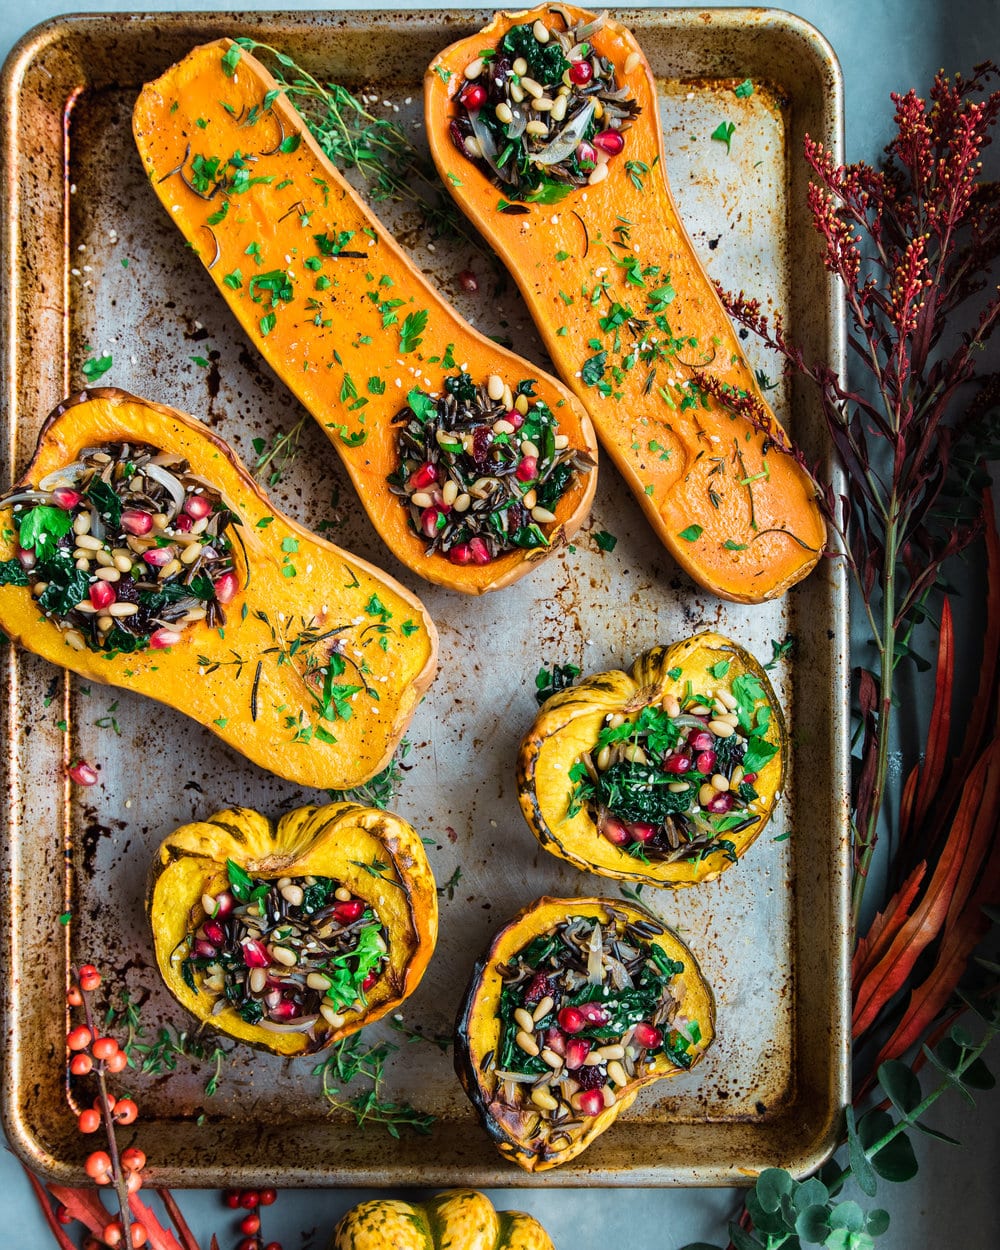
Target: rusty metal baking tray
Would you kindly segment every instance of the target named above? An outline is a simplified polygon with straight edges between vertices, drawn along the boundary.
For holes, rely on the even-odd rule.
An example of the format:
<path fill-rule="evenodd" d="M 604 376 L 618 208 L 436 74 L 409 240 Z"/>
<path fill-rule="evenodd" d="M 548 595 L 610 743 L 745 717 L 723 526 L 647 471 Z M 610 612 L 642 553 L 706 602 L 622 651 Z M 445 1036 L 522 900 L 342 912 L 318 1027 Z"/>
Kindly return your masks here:
<path fill-rule="evenodd" d="M 656 1087 L 577 1161 L 534 1178 L 501 1161 L 458 1087 L 449 1056 L 427 1043 L 404 1043 L 390 1064 L 389 1091 L 438 1116 L 430 1138 L 356 1129 L 347 1115 L 328 1116 L 310 1061 L 281 1061 L 237 1046 L 226 1059 L 216 1094 L 206 1095 L 204 1066 L 182 1058 L 169 1076 L 130 1074 L 153 1179 L 176 1186 L 245 1183 L 380 1185 L 649 1185 L 736 1182 L 771 1164 L 808 1171 L 832 1148 L 847 1095 L 847 652 L 845 583 L 829 560 L 782 602 L 750 607 L 721 603 L 678 574 L 608 461 L 603 464 L 593 519 L 573 544 L 516 586 L 476 601 L 425 584 L 417 587 L 441 628 L 441 673 L 416 716 L 397 809 L 425 835 L 442 895 L 441 941 L 427 977 L 404 1011 L 407 1026 L 447 1033 L 474 959 L 500 925 L 531 897 L 617 889 L 541 853 L 518 813 L 513 781 L 516 744 L 535 713 L 534 676 L 541 664 L 574 661 L 587 673 L 626 662 L 646 648 L 704 627 L 722 630 L 766 660 L 773 640 L 795 635 L 794 659 L 774 672 L 792 728 L 794 775 L 773 823 L 741 865 L 701 889 L 641 895 L 696 951 L 719 999 L 718 1042 L 698 1070 Z M 301 410 L 256 356 L 146 185 L 129 129 L 136 92 L 199 41 L 245 33 L 278 45 L 315 72 L 365 92 L 376 115 L 391 114 L 419 141 L 421 72 L 440 48 L 488 20 L 485 11 L 334 14 L 131 14 L 61 18 L 33 30 L 12 53 L 3 76 L 3 374 L 5 481 L 26 463 L 42 419 L 63 396 L 83 385 L 82 361 L 108 352 L 115 362 L 103 381 L 198 414 L 252 462 L 254 441 L 292 427 Z M 137 1002 L 148 1038 L 162 1022 L 191 1026 L 158 981 L 143 913 L 144 879 L 154 850 L 169 829 L 235 803 L 277 812 L 317 797 L 256 769 L 173 710 L 61 674 L 30 655 L 7 653 L 4 771 L 9 816 L 0 879 L 3 907 L 3 1121 L 20 1156 L 50 1177 L 78 1181 L 86 1147 L 75 1130 L 62 1063 L 68 961 L 94 960 Z M 801 144 L 806 131 L 841 151 L 840 71 L 827 44 L 804 22 L 773 10 L 625 10 L 659 77 L 672 185 L 711 274 L 780 308 L 808 355 L 841 360 L 837 302 L 808 226 Z M 384 214 L 422 266 L 483 330 L 507 337 L 527 358 L 546 359 L 512 284 L 465 248 L 428 240 L 410 217 Z M 326 441 L 310 422 L 298 456 L 274 493 L 281 507 L 414 586 L 370 527 Z M 782 383 L 776 405 L 811 459 L 828 456 L 814 396 Z M 100 764 L 100 784 L 87 791 L 68 786 L 64 765 L 77 754 Z M 456 276 L 468 266 L 480 273 L 479 295 L 463 295 Z M 736 123 L 731 152 L 709 137 L 722 120 Z M 596 530 L 619 537 L 612 553 L 598 549 Z M 755 93 L 739 99 L 733 87 L 749 77 Z M 404 1038 L 378 1025 L 372 1037 Z"/>

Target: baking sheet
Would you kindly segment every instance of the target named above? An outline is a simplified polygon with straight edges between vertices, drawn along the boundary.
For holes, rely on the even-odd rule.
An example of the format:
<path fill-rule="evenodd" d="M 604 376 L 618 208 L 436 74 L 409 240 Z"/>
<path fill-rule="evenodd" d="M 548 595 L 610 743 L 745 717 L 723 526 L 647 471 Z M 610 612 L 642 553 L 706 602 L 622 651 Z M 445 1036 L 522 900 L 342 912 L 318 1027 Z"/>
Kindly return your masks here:
<path fill-rule="evenodd" d="M 136 1134 L 150 1156 L 150 1176 L 159 1184 L 545 1185 L 719 1183 L 747 1179 L 766 1165 L 813 1168 L 832 1146 L 847 1093 L 847 641 L 844 579 L 829 560 L 781 603 L 749 607 L 718 602 L 675 570 L 607 460 L 602 464 L 594 515 L 574 543 L 517 585 L 478 601 L 420 583 L 391 557 L 358 507 L 332 448 L 309 422 L 297 456 L 271 495 L 282 509 L 391 572 L 423 597 L 441 629 L 441 671 L 407 734 L 412 745 L 395 808 L 424 835 L 443 896 L 439 948 L 423 983 L 404 1008 L 404 1025 L 434 1035 L 447 1032 L 476 955 L 521 904 L 541 894 L 619 894 L 619 886 L 560 864 L 540 850 L 519 816 L 513 778 L 517 742 L 536 712 L 534 676 L 540 666 L 573 661 L 586 673 L 627 663 L 645 648 L 703 628 L 719 629 L 767 660 L 773 640 L 796 637 L 794 659 L 772 673 L 791 725 L 793 772 L 777 816 L 742 863 L 700 890 L 641 893 L 641 901 L 675 927 L 699 958 L 719 1001 L 718 1041 L 699 1069 L 646 1091 L 628 1114 L 573 1164 L 534 1178 L 501 1161 L 475 1118 L 441 1049 L 377 1025 L 364 1036 L 397 1042 L 385 1091 L 437 1116 L 431 1137 L 392 1137 L 328 1110 L 309 1060 L 285 1061 L 229 1046 L 215 1094 L 205 1094 L 210 1068 L 181 1057 L 173 1073 L 127 1076 L 143 1112 Z M 195 44 L 225 34 L 265 38 L 319 73 L 365 93 L 375 114 L 394 116 L 420 141 L 420 77 L 435 51 L 485 22 L 487 14 L 466 13 L 139 15 L 59 19 L 25 37 L 5 68 L 5 446 L 11 475 L 26 462 L 42 419 L 64 394 L 83 386 L 82 360 L 108 352 L 115 362 L 103 381 L 198 414 L 252 463 L 254 443 L 293 427 L 301 409 L 258 359 L 146 185 L 129 130 L 136 91 Z M 4 1126 L 15 1149 L 34 1166 L 63 1180 L 80 1180 L 87 1146 L 76 1133 L 60 1060 L 66 1021 L 61 995 L 69 962 L 96 961 L 137 1005 L 147 1042 L 164 1022 L 183 1030 L 192 1023 L 160 986 L 142 911 L 145 875 L 156 846 L 174 826 L 237 803 L 276 813 L 323 797 L 261 773 L 184 716 L 122 692 L 61 675 L 32 656 L 8 654 L 5 777 L 10 815 L 3 870 L 6 1046 L 2 1064 Z M 779 308 L 807 352 L 837 362 L 841 346 L 833 296 L 808 229 L 799 149 L 806 130 L 839 150 L 839 72 L 828 48 L 802 21 L 766 10 L 624 11 L 658 74 L 672 188 L 712 275 Z M 413 216 L 378 209 L 467 317 L 541 364 L 546 359 L 512 283 L 472 250 L 425 234 Z M 811 395 L 776 390 L 777 411 L 813 459 L 826 451 Z M 100 765 L 101 784 L 87 791 L 68 786 L 63 766 L 78 754 Z M 731 154 L 709 135 L 725 119 L 736 122 Z M 462 294 L 456 276 L 468 267 L 479 274 L 479 294 Z M 592 535 L 605 529 L 619 538 L 613 553 L 601 552 Z M 754 362 L 774 376 L 777 367 L 747 344 Z M 732 89 L 749 76 L 756 91 L 743 100 Z"/>

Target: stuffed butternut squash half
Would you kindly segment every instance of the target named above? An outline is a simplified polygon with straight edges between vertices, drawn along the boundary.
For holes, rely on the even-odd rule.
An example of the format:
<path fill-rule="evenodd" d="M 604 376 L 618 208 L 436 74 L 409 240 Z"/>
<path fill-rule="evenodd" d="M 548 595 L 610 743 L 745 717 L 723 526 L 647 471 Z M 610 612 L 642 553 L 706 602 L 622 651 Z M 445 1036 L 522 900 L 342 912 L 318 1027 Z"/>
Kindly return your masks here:
<path fill-rule="evenodd" d="M 543 897 L 526 908 L 497 935 L 487 954 L 477 963 L 458 1018 L 455 1061 L 460 1080 L 500 1152 L 529 1172 L 549 1169 L 575 1158 L 632 1103 L 642 1087 L 694 1067 L 714 1039 L 714 996 L 689 949 L 653 915 L 635 904 L 598 898 L 555 899 Z"/>
<path fill-rule="evenodd" d="M 654 648 L 637 659 L 628 673 L 618 670 L 594 675 L 547 699 L 521 744 L 517 772 L 519 800 L 528 825 L 546 851 L 599 875 L 679 888 L 711 880 L 740 860 L 768 822 L 781 793 L 788 743 L 783 715 L 765 671 L 750 653 L 718 634 L 703 633 L 672 646 Z"/>
<path fill-rule="evenodd" d="M 474 1189 L 444 1191 L 425 1203 L 410 1203 L 389 1199 L 376 1199 L 359 1204 L 346 1213 L 336 1227 L 330 1250 L 554 1250 L 553 1243 L 544 1229 L 531 1215 L 516 1211 L 496 1211 L 487 1197 Z"/>
<path fill-rule="evenodd" d="M 781 595 L 814 567 L 827 540 L 814 486 L 768 407 L 727 316 L 679 217 L 668 186 L 655 80 L 633 35 L 612 19 L 556 2 L 516 13 L 500 12 L 483 31 L 454 43 L 434 59 L 425 76 L 425 114 L 431 151 L 445 186 L 515 277 L 558 372 L 589 410 L 603 442 L 666 548 L 692 578 L 724 599 L 753 603 Z"/>
<path fill-rule="evenodd" d="M 386 574 L 312 534 L 274 509 L 228 446 L 197 420 L 175 410 L 106 387 L 78 394 L 62 403 L 43 425 L 34 457 L 21 481 L 0 501 L 0 629 L 25 648 L 88 679 L 143 693 L 187 714 L 256 764 L 306 787 L 347 789 L 384 769 L 436 670 L 437 630 L 419 600 Z"/>
<path fill-rule="evenodd" d="M 275 824 L 256 811 L 236 808 L 175 830 L 161 845 L 151 872 L 147 903 L 158 967 L 170 992 L 192 1015 L 235 1038 L 286 1056 L 316 1052 L 395 1009 L 417 986 L 433 953 L 437 932 L 437 897 L 434 880 L 420 838 L 408 823 L 389 813 L 348 802 L 290 811 Z"/>
<path fill-rule="evenodd" d="M 326 157 L 278 83 L 252 54 L 228 39 L 197 48 L 144 90 L 134 108 L 134 134 L 152 186 L 262 356 L 319 423 L 342 458 L 374 527 L 393 553 L 419 575 L 454 590 L 479 593 L 509 584 L 576 531 L 589 509 L 596 485 L 596 443 L 588 415 L 567 389 L 470 327 L 413 265 Z"/>

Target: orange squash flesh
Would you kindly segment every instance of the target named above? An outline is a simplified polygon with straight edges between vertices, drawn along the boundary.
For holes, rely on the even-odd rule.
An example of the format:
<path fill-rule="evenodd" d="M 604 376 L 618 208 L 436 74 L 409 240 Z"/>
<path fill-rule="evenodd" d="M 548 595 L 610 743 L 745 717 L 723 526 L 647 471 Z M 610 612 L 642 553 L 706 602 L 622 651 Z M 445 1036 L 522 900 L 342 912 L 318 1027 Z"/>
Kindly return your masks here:
<path fill-rule="evenodd" d="M 187 459 L 192 472 L 215 486 L 237 519 L 234 561 L 240 589 L 226 608 L 226 627 L 219 632 L 198 621 L 184 629 L 180 642 L 167 649 L 118 654 L 72 649 L 58 625 L 44 616 L 28 587 L 0 586 L 0 629 L 25 648 L 92 681 L 107 683 L 142 693 L 186 713 L 257 765 L 309 788 L 349 789 L 385 768 L 436 670 L 437 631 L 419 599 L 382 571 L 319 538 L 274 509 L 228 446 L 195 418 L 112 388 L 98 388 L 66 400 L 43 425 L 34 457 L 18 486 L 34 484 L 76 460 L 81 449 L 118 442 L 144 443 Z M 316 686 L 303 678 L 307 646 L 290 659 L 289 649 L 307 626 L 318 634 L 343 624 L 348 627 L 336 635 L 350 658 L 368 665 L 367 682 L 379 699 L 361 692 L 352 699 L 350 719 L 321 720 L 315 709 Z M 13 558 L 15 533 L 9 509 L 0 510 L 0 560 Z M 373 595 L 388 614 L 386 633 L 378 632 L 383 613 L 371 614 Z M 341 680 L 358 684 L 353 666 Z"/>
<path fill-rule="evenodd" d="M 405 405 L 408 391 L 442 392 L 444 379 L 463 365 L 476 384 L 497 373 L 513 390 L 523 379 L 537 379 L 536 397 L 550 406 L 571 446 L 596 458 L 596 441 L 589 417 L 567 388 L 470 327 L 420 273 L 325 156 L 264 65 L 244 51 L 228 75 L 222 59 L 240 50 L 225 38 L 197 48 L 143 90 L 134 109 L 134 133 L 150 182 L 176 225 L 205 264 L 232 311 L 264 358 L 321 425 L 339 454 L 376 529 L 392 552 L 422 577 L 455 590 L 478 594 L 512 583 L 577 530 L 589 510 L 596 484 L 596 471 L 578 474 L 555 508 L 556 521 L 544 527 L 550 545 L 503 554 L 487 564 L 458 566 L 442 553 L 424 554 L 428 542 L 410 529 L 407 509 L 389 490 L 385 478 L 400 465 L 392 419 Z M 218 172 L 200 183 L 193 162 L 219 159 Z M 225 171 L 231 179 L 227 191 L 198 193 L 192 186 L 210 188 Z M 246 189 L 236 190 L 234 154 L 245 164 Z M 278 274 L 288 280 L 281 295 L 265 276 Z M 324 236 L 339 254 L 325 256 L 315 236 Z M 411 328 L 426 318 L 422 331 Z"/>
<path fill-rule="evenodd" d="M 504 196 L 479 167 L 457 150 L 448 131 L 466 67 L 517 25 L 536 21 L 562 31 L 565 13 L 576 25 L 595 16 L 571 5 L 549 4 L 516 13 L 499 13 L 485 29 L 446 48 L 433 62 L 425 75 L 425 115 L 431 151 L 445 187 L 504 262 L 517 282 L 559 374 L 588 408 L 601 439 L 664 545 L 689 576 L 724 599 L 754 603 L 781 595 L 814 567 L 827 541 L 813 482 L 787 450 L 788 441 L 767 405 L 726 313 L 679 217 L 668 183 L 655 80 L 632 34 L 610 18 L 590 41 L 599 54 L 615 62 L 618 86 L 626 86 L 643 111 L 624 133 L 625 150 L 609 160 L 607 177 L 596 185 L 575 189 L 554 205 L 524 204 L 516 215 L 499 211 Z M 644 336 L 668 337 L 654 319 L 665 315 L 669 333 L 685 345 L 658 363 L 651 382 L 649 363 L 621 366 L 632 344 L 598 325 L 615 301 L 649 324 Z M 768 436 L 714 397 L 687 389 L 698 369 L 724 386 L 753 397 L 770 423 Z M 607 353 L 605 376 L 592 386 L 581 377 L 584 364 L 596 355 L 595 339 Z M 645 164 L 641 190 L 633 181 L 625 162 Z M 668 285 L 674 296 L 651 296 Z"/>

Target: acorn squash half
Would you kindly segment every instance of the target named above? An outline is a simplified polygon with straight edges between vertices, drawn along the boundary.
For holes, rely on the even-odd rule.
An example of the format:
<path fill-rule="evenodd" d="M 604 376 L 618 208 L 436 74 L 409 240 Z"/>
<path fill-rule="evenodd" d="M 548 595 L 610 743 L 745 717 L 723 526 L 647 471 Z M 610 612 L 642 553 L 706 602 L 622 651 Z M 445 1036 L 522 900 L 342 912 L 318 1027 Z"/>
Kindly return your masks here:
<path fill-rule="evenodd" d="M 554 1250 L 553 1243 L 544 1229 L 531 1215 L 516 1211 L 497 1211 L 484 1194 L 470 1188 L 442 1192 L 423 1204 L 389 1199 L 376 1199 L 358 1204 L 345 1214 L 336 1227 L 331 1250 Z"/>
<path fill-rule="evenodd" d="M 375 529 L 394 555 L 421 576 L 454 590 L 477 594 L 512 583 L 574 534 L 589 511 L 596 485 L 596 440 L 589 417 L 570 391 L 535 366 L 473 329 L 416 267 L 324 154 L 283 90 L 258 59 L 229 39 L 199 46 L 144 89 L 134 107 L 133 130 L 151 185 L 258 351 L 320 425 L 344 463 Z M 432 497 L 446 485 L 444 474 L 407 494 L 433 496 L 424 504 L 411 507 L 394 492 L 428 470 L 426 455 L 401 456 L 399 417 L 408 404 L 423 417 L 430 400 L 461 379 L 482 388 L 499 379 L 497 402 L 509 410 L 519 388 L 533 380 L 531 405 L 541 402 L 558 427 L 546 440 L 564 439 L 581 466 L 555 501 L 537 478 L 553 466 L 545 445 L 519 456 L 519 479 L 500 447 L 515 451 L 509 430 L 492 431 L 501 411 L 474 433 L 463 425 L 468 447 L 460 457 L 473 488 L 447 500 Z M 478 516 L 478 510 L 507 518 L 499 526 L 519 539 L 512 551 L 492 550 L 498 527 L 478 532 L 479 543 L 457 523 L 455 545 L 445 552 L 439 540 L 457 516 Z M 494 479 L 502 468 L 495 497 L 476 499 L 476 482 Z M 534 491 L 542 500 L 524 511 L 516 497 Z"/>
<path fill-rule="evenodd" d="M 393 1011 L 417 987 L 435 948 L 438 918 L 436 886 L 421 840 L 409 824 L 388 812 L 343 802 L 292 810 L 275 823 L 252 809 L 231 809 L 177 829 L 162 842 L 149 875 L 147 908 L 159 970 L 173 997 L 201 1021 L 244 1042 L 287 1056 L 315 1052 Z"/>
<path fill-rule="evenodd" d="M 781 794 L 788 744 L 783 714 L 765 671 L 751 653 L 719 634 L 705 632 L 671 646 L 657 646 L 637 659 L 629 672 L 617 670 L 594 675 L 548 698 L 522 742 L 517 765 L 518 801 L 530 828 L 546 851 L 599 875 L 677 888 L 711 880 L 742 858 L 767 823 Z"/>
<path fill-rule="evenodd" d="M 687 1070 L 700 1061 L 715 1035 L 714 997 L 691 951 L 651 913 L 629 902 L 599 898 L 542 898 L 529 905 L 498 933 L 485 956 L 476 964 L 457 1021 L 455 1063 L 461 1082 L 500 1153 L 529 1172 L 551 1169 L 576 1157 L 631 1104 L 642 1087 Z"/>
<path fill-rule="evenodd" d="M 225 609 L 225 628 L 209 628 L 204 620 L 188 626 L 172 646 L 124 651 L 90 650 L 41 610 L 28 585 L 0 584 L 0 628 L 17 644 L 86 678 L 140 692 L 184 712 L 260 767 L 312 788 L 349 789 L 385 768 L 436 670 L 437 631 L 422 602 L 387 574 L 313 534 L 275 509 L 229 447 L 194 417 L 111 388 L 100 388 L 66 399 L 43 424 L 34 457 L 14 491 L 22 491 L 77 461 L 81 450 L 113 444 L 144 444 L 180 457 L 220 495 L 235 519 L 233 553 L 237 586 Z M 13 568 L 18 544 L 10 507 L 0 511 L 0 561 Z"/>
<path fill-rule="evenodd" d="M 425 75 L 425 117 L 430 149 L 445 188 L 503 261 L 516 281 L 558 373 L 588 409 L 600 437 L 661 542 L 694 580 L 724 599 L 754 603 L 781 595 L 813 569 L 827 541 L 815 485 L 771 412 L 713 285 L 680 218 L 667 181 L 668 159 L 660 126 L 656 83 L 634 35 L 618 22 L 568 4 L 550 3 L 528 10 L 498 13 L 484 29 L 452 44 L 435 57 Z M 598 86 L 597 57 L 614 70 L 617 99 L 591 100 Z M 484 139 L 502 155 L 502 179 L 468 150 L 480 152 Z M 523 58 L 533 74 L 528 95 L 513 67 Z M 514 171 L 536 186 L 524 195 L 507 177 Z M 569 27 L 567 55 L 552 55 Z M 555 122 L 560 97 L 573 101 Z M 535 28 L 546 31 L 542 45 L 533 35 Z M 555 176 L 560 167 L 577 183 Z"/>

